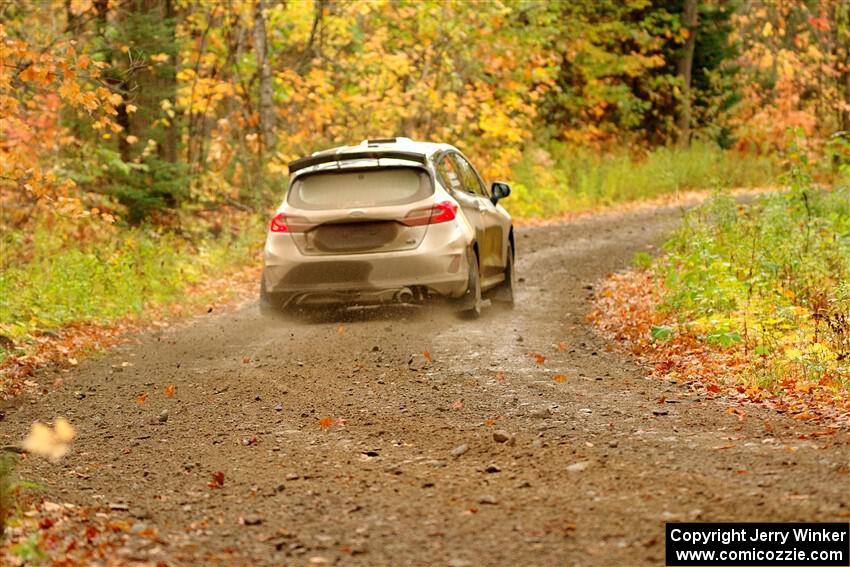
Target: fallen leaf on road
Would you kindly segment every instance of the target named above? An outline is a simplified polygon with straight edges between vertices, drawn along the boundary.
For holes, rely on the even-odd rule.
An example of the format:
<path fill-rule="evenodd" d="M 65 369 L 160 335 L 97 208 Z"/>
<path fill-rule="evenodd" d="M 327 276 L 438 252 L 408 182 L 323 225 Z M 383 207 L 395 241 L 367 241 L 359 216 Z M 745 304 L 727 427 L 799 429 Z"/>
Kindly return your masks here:
<path fill-rule="evenodd" d="M 99 531 L 97 527 L 93 525 L 89 525 L 85 532 L 85 536 L 89 543 L 96 537 Z"/>
<path fill-rule="evenodd" d="M 422 354 L 426 361 L 430 364 L 433 362 L 432 357 L 429 351 L 424 351 Z"/>
<path fill-rule="evenodd" d="M 747 418 L 745 412 L 737 408 L 727 408 L 726 413 L 729 415 L 735 415 L 739 421 L 743 421 Z"/>
<path fill-rule="evenodd" d="M 343 335 L 345 333 L 345 329 L 344 325 L 340 324 L 337 328 L 337 332 L 339 335 Z"/>
<path fill-rule="evenodd" d="M 144 405 L 144 404 L 146 400 L 147 396 L 146 392 L 141 394 L 137 395 L 136 400 L 139 405 Z"/>
<path fill-rule="evenodd" d="M 170 384 L 166 386 L 165 393 L 168 399 L 173 398 L 174 392 L 175 392 L 175 388 L 174 384 Z"/>
<path fill-rule="evenodd" d="M 552 377 L 555 382 L 561 383 L 565 382 L 568 378 L 563 374 L 558 374 Z"/>
<path fill-rule="evenodd" d="M 566 351 L 568 347 L 566 343 L 562 341 L 558 343 L 557 348 L 559 352 L 564 352 Z"/>
<path fill-rule="evenodd" d="M 835 434 L 837 430 L 835 429 L 825 429 L 827 430 L 817 431 L 807 434 L 802 434 L 798 436 L 799 439 L 803 439 L 814 438 L 823 436 L 827 436 Z"/>
<path fill-rule="evenodd" d="M 39 522 L 39 528 L 43 530 L 47 530 L 55 525 L 55 521 L 48 517 L 44 517 L 46 518 L 42 518 Z"/>
<path fill-rule="evenodd" d="M 454 401 L 452 405 L 453 410 L 454 409 L 459 409 L 463 408 L 464 404 L 462 400 L 458 399 L 459 400 Z"/>
<path fill-rule="evenodd" d="M 217 471 L 212 474 L 212 480 L 208 484 L 208 488 L 220 488 L 223 486 L 225 477 L 224 473 L 221 471 Z"/>
<path fill-rule="evenodd" d="M 333 418 L 329 417 L 324 417 L 319 420 L 319 424 L 321 428 L 326 429 L 330 428 L 333 424 Z"/>
<path fill-rule="evenodd" d="M 712 447 L 713 450 L 719 450 L 730 449 L 736 447 L 736 444 L 732 443 L 728 443 L 730 444 L 726 444 Z"/>

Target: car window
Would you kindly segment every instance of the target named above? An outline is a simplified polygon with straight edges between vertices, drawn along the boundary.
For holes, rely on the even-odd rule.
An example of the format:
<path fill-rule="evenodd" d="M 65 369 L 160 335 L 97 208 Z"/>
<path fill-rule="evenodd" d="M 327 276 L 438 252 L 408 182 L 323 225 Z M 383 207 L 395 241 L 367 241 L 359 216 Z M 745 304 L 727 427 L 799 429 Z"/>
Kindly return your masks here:
<path fill-rule="evenodd" d="M 418 201 L 434 193 L 430 177 L 425 171 L 417 168 L 398 167 L 364 169 L 353 171 L 334 171 L 309 174 L 296 179 L 289 191 L 287 200 L 290 204 L 299 208 L 316 210 L 397 205 Z"/>
<path fill-rule="evenodd" d="M 437 172 L 443 185 L 450 189 L 460 191 L 464 190 L 457 166 L 447 155 L 442 158 L 437 167 Z"/>
<path fill-rule="evenodd" d="M 474 169 L 463 157 L 458 154 L 452 154 L 453 161 L 457 164 L 457 168 L 460 175 L 461 181 L 463 188 L 466 192 L 481 196 L 488 196 L 484 187 Z"/>

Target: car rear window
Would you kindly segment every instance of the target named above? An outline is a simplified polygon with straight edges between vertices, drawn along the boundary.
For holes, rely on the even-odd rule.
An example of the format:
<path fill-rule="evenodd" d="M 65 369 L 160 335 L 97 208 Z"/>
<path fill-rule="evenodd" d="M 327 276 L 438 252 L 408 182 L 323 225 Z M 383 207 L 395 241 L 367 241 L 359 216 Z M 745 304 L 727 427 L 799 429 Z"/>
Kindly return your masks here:
<path fill-rule="evenodd" d="M 357 208 L 396 205 L 417 201 L 425 198 L 433 193 L 433 186 L 429 174 L 421 169 L 406 167 L 397 168 L 363 169 L 352 171 L 341 171 L 314 173 L 296 179 L 288 193 L 289 204 L 302 209 L 326 209 Z"/>

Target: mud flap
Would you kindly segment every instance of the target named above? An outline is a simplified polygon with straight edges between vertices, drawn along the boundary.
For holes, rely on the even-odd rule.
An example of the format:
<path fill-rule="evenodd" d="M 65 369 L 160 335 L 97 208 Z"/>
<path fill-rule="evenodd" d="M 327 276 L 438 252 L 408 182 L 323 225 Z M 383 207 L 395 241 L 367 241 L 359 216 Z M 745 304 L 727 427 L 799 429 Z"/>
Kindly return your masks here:
<path fill-rule="evenodd" d="M 463 310 L 469 310 L 473 309 L 475 301 L 473 295 L 473 294 L 467 292 L 461 300 L 460 307 Z M 480 304 L 481 308 L 486 308 L 492 306 L 492 301 L 488 298 L 482 298 Z"/>

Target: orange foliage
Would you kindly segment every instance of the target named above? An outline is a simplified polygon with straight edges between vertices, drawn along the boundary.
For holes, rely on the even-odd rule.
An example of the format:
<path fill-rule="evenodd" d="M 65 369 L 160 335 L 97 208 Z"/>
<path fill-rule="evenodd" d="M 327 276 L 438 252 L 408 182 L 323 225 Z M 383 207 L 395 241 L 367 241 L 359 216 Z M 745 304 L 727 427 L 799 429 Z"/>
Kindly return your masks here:
<path fill-rule="evenodd" d="M 708 396 L 724 396 L 744 405 L 763 405 L 792 415 L 797 419 L 845 426 L 850 425 L 850 399 L 824 384 L 804 382 L 802 377 L 788 376 L 780 382 L 765 386 L 747 383 L 745 378 L 758 357 L 740 345 L 727 348 L 713 347 L 686 332 L 677 332 L 668 341 L 653 341 L 651 335 L 652 325 L 674 325 L 670 316 L 657 310 L 660 300 L 656 291 L 661 284 L 654 279 L 652 272 L 645 270 L 632 270 L 610 276 L 595 295 L 595 309 L 588 316 L 606 336 L 640 358 L 646 365 L 651 375 L 690 384 L 691 388 Z M 739 408 L 730 411 L 741 420 L 746 416 Z"/>
<path fill-rule="evenodd" d="M 59 115 L 63 108 L 89 116 L 92 127 L 107 137 L 122 130 L 114 120 L 121 97 L 101 85 L 101 70 L 105 65 L 91 60 L 86 54 L 78 52 L 73 41 L 60 40 L 43 49 L 35 48 L 19 38 L 11 39 L 4 26 L 0 23 L 0 60 L 4 68 L 0 75 L 0 177 L 0 208 L 11 212 L 11 221 L 30 215 L 35 206 L 46 205 L 67 215 L 82 216 L 98 216 L 111 222 L 112 216 L 97 210 L 89 210 L 84 207 L 79 189 L 73 181 L 58 174 L 53 159 L 58 147 L 74 143 L 74 136 L 60 124 Z M 9 220 L 0 218 L 0 229 Z"/>

